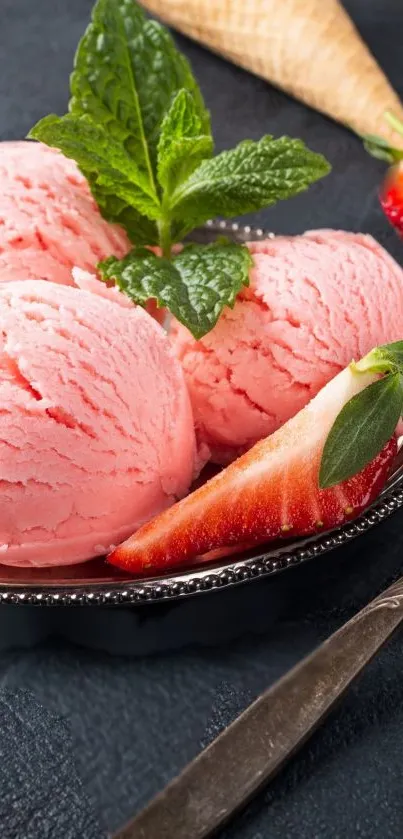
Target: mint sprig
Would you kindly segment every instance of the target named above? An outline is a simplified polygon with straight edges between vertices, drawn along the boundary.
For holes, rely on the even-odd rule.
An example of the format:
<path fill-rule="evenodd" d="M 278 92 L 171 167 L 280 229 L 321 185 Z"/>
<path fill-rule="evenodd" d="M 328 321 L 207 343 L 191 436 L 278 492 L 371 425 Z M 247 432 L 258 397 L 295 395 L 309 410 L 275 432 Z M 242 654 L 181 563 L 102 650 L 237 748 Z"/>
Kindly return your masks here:
<path fill-rule="evenodd" d="M 276 139 L 269 135 L 257 142 L 248 140 L 214 157 L 209 114 L 188 62 L 178 51 L 170 34 L 161 24 L 147 18 L 134 0 L 96 0 L 89 26 L 79 44 L 70 81 L 71 95 L 68 115 L 46 117 L 34 126 L 28 136 L 59 149 L 78 164 L 104 217 L 123 226 L 134 245 L 159 245 L 164 258 L 173 263 L 174 271 L 139 252 L 130 255 L 132 278 L 124 289 L 133 296 L 133 288 L 137 288 L 137 303 L 141 296 L 138 288 L 155 287 L 155 296 L 162 304 L 180 312 L 180 318 L 198 337 L 213 326 L 224 306 L 233 304 L 236 294 L 248 278 L 245 267 L 249 260 L 243 247 L 229 251 L 207 250 L 204 258 L 201 250 L 172 259 L 172 247 L 196 226 L 217 215 L 228 217 L 256 210 L 297 194 L 328 173 L 330 166 L 322 156 L 309 150 L 301 141 L 284 137 Z M 128 276 L 129 263 L 114 261 L 116 279 Z M 190 282 L 189 264 L 195 267 L 198 282 Z"/>
<path fill-rule="evenodd" d="M 158 257 L 146 249 L 135 249 L 120 261 L 112 257 L 99 265 L 102 278 L 106 281 L 112 280 L 136 303 L 143 305 L 151 298 L 155 298 L 159 306 L 168 308 L 173 315 L 190 330 L 196 339 L 200 338 L 214 327 L 224 306 L 233 307 L 237 295 L 243 286 L 248 284 L 249 269 L 252 262 L 248 249 L 244 246 L 231 243 L 219 243 L 206 246 L 198 245 L 189 245 L 170 260 Z"/>
<path fill-rule="evenodd" d="M 339 484 L 358 473 L 373 460 L 392 436 L 395 430 L 403 410 L 403 341 L 382 346 L 373 350 L 359 362 L 351 365 L 353 370 L 357 375 L 364 372 L 383 373 L 383 377 L 378 379 L 348 401 L 337 417 L 324 446 L 319 477 L 319 484 L 322 489 Z"/>

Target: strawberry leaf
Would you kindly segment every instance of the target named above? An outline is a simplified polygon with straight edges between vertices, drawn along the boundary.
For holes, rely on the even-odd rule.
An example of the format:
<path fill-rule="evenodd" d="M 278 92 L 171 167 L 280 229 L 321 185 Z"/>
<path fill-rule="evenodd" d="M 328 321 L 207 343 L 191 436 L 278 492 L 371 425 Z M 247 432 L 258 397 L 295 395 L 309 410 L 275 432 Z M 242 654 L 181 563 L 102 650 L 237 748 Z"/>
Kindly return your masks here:
<path fill-rule="evenodd" d="M 319 483 L 321 489 L 336 485 L 355 475 L 374 459 L 394 433 L 403 408 L 403 388 L 401 375 L 396 372 L 389 374 L 373 383 L 349 400 L 337 417 L 324 446 L 320 470 Z"/>
<path fill-rule="evenodd" d="M 374 157 L 393 165 L 403 159 L 403 149 L 391 146 L 384 138 L 376 135 L 362 135 L 365 149 Z M 387 110 L 384 114 L 384 119 L 396 133 L 403 135 L 403 123 L 392 113 Z"/>

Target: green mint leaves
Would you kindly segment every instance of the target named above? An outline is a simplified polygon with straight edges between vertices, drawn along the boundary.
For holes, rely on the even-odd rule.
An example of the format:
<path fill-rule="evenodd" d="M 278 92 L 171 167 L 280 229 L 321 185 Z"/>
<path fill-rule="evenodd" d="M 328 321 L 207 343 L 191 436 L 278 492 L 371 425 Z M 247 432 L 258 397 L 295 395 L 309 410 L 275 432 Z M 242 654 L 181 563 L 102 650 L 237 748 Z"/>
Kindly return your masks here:
<path fill-rule="evenodd" d="M 183 183 L 187 179 L 203 160 L 212 156 L 213 152 L 213 140 L 210 133 L 205 133 L 202 120 L 197 111 L 194 100 L 188 91 L 182 89 L 176 95 L 162 122 L 158 146 L 158 181 L 168 195 L 172 194 L 176 185 Z"/>
<path fill-rule="evenodd" d="M 230 243 L 218 243 L 209 246 L 191 245 L 186 247 L 170 261 L 156 256 L 147 249 L 135 249 L 120 261 L 112 257 L 100 264 L 101 277 L 107 281 L 113 279 L 116 283 L 134 302 L 143 305 L 151 298 L 155 298 L 160 306 L 167 307 L 174 316 L 189 329 L 197 340 L 214 327 L 224 306 L 233 307 L 237 294 L 248 282 L 249 269 L 252 261 L 248 250 L 243 246 Z"/>
<path fill-rule="evenodd" d="M 87 115 L 96 123 L 103 126 L 109 136 L 121 141 L 130 155 L 135 158 L 140 169 L 147 173 L 150 183 L 154 183 L 158 141 L 162 123 L 174 96 L 181 89 L 188 91 L 203 127 L 209 132 L 210 119 L 188 61 L 178 51 L 168 30 L 155 21 L 147 19 L 138 5 L 132 0 L 98 0 L 93 10 L 91 22 L 78 47 L 71 82 L 70 112 L 76 116 Z"/>
<path fill-rule="evenodd" d="M 333 486 L 355 475 L 371 462 L 393 435 L 403 410 L 403 341 L 375 348 L 363 360 L 351 366 L 358 376 L 362 372 L 384 373 L 383 377 L 377 380 L 352 398 L 344 407 L 336 419 L 325 444 L 320 469 L 319 482 L 321 489 Z"/>
<path fill-rule="evenodd" d="M 178 185 L 171 199 L 172 215 L 175 220 L 185 220 L 184 229 L 195 227 L 216 215 L 227 217 L 248 213 L 273 204 L 277 201 L 291 197 L 306 189 L 309 185 L 329 173 L 329 165 L 323 157 L 307 149 L 302 141 L 283 137 L 276 139 L 269 135 L 257 142 L 246 140 L 230 151 L 225 151 L 210 160 L 204 161 L 184 183 Z"/>
<path fill-rule="evenodd" d="M 98 0 L 93 10 L 92 19 L 78 47 L 70 83 L 71 90 L 70 113 L 64 117 L 50 116 L 42 120 L 31 130 L 29 137 L 58 148 L 67 156 L 75 160 L 86 177 L 101 211 L 107 219 L 122 224 L 135 244 L 157 244 L 160 240 L 156 220 L 162 219 L 161 194 L 157 180 L 157 151 L 162 125 L 174 97 L 181 90 L 190 97 L 197 125 L 210 136 L 210 120 L 200 92 L 187 61 L 178 51 L 169 32 L 158 23 L 147 19 L 138 5 L 131 0 Z"/>
<path fill-rule="evenodd" d="M 71 95 L 68 115 L 44 117 L 31 131 L 29 137 L 60 149 L 66 156 L 75 160 L 85 176 L 102 215 L 108 220 L 122 225 L 135 246 L 159 245 L 165 260 L 171 261 L 172 246 L 198 225 L 217 215 L 228 217 L 256 210 L 297 194 L 328 173 L 330 167 L 322 156 L 307 149 L 301 140 L 267 136 L 258 142 L 244 141 L 237 148 L 214 156 L 209 114 L 188 62 L 178 51 L 170 34 L 161 24 L 147 18 L 134 0 L 96 0 L 89 26 L 79 44 L 70 81 Z M 138 301 L 146 288 L 155 288 L 155 297 L 174 311 L 198 335 L 215 323 L 224 305 L 232 305 L 236 294 L 247 279 L 245 249 L 235 248 L 230 251 L 208 250 L 204 259 L 200 251 L 173 259 L 174 268 L 137 252 L 130 255 L 131 282 L 126 284 L 129 268 L 125 261 L 113 269 L 127 291 L 135 287 Z M 192 263 L 197 275 L 193 283 L 189 274 Z"/>
<path fill-rule="evenodd" d="M 86 174 L 91 186 L 117 198 L 125 204 L 150 220 L 158 220 L 160 213 L 159 200 L 154 187 L 144 170 L 140 169 L 135 158 L 129 155 L 124 145 L 110 136 L 87 116 L 83 115 L 78 117 L 69 114 L 61 118 L 51 115 L 43 119 L 31 132 L 30 137 L 40 137 L 42 141 L 51 146 L 56 146 L 68 157 L 74 158 L 82 170 Z"/>

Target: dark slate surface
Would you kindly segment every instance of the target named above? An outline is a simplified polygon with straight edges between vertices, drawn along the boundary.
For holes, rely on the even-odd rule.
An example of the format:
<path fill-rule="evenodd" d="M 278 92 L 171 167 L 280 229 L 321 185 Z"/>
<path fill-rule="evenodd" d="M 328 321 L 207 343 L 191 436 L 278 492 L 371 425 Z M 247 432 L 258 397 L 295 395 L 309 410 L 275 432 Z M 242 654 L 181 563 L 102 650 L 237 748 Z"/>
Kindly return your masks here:
<path fill-rule="evenodd" d="M 0 791 L 0 819 L 2 839 L 15 839 L 20 836 L 26 839 L 46 839 L 58 836 L 64 839 L 99 839 L 103 834 L 76 771 L 73 745 L 69 726 L 64 719 L 51 713 L 42 706 L 32 694 L 22 689 L 0 692 Z"/>
<path fill-rule="evenodd" d="M 118 826 L 166 782 L 254 696 L 319 642 L 402 569 L 402 514 L 398 516 L 335 555 L 273 580 L 206 601 L 133 614 L 60 613 L 0 610 L 1 645 L 39 642 L 35 649 L 0 652 L 0 689 L 26 689 L 34 696 L 19 693 L 15 701 L 0 699 L 0 753 L 3 773 L 0 778 L 1 837 L 93 837 Z M 228 839 L 388 839 L 403 834 L 402 773 L 403 735 L 403 656 L 399 636 L 375 661 L 321 731 L 266 792 L 223 835 Z M 248 136 L 287 132 L 304 138 L 311 146 L 327 154 L 333 165 L 333 174 L 307 194 L 259 215 L 259 223 L 276 231 L 295 232 L 320 225 L 371 231 L 401 260 L 403 248 L 382 217 L 375 197 L 383 165 L 368 158 L 352 134 L 182 38 L 179 42 L 192 61 L 212 112 L 218 147 L 224 148 Z M 88 16 L 91 0 L 1 0 L 0 127 L 1 138 L 22 138 L 35 120 L 50 111 L 63 112 L 67 98 L 67 78 L 74 48 Z M 400 0 L 349 0 L 347 6 L 396 86 L 403 95 L 403 13 Z M 51 630 L 82 642 L 127 652 L 174 646 L 177 650 L 153 656 L 124 657 L 80 648 L 62 640 L 45 640 Z M 3 810 L 13 798 L 21 824 Z M 38 801 L 44 801 L 42 823 L 34 817 Z M 203 642 L 204 646 L 187 647 L 188 642 Z"/>

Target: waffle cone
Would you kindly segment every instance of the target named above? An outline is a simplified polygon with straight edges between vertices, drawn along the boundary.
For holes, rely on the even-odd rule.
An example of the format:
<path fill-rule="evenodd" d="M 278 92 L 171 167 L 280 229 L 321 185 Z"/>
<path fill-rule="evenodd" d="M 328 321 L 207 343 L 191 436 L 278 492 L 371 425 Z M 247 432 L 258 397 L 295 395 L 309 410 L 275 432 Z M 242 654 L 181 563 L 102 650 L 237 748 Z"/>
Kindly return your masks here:
<path fill-rule="evenodd" d="M 384 112 L 388 109 L 403 121 L 403 106 L 346 12 L 337 0 L 141 0 L 147 9 L 181 32 L 256 74 L 321 112 L 350 127 L 360 134 L 380 134 L 397 146 L 403 146 L 403 137 L 395 132 L 384 120 Z"/>

